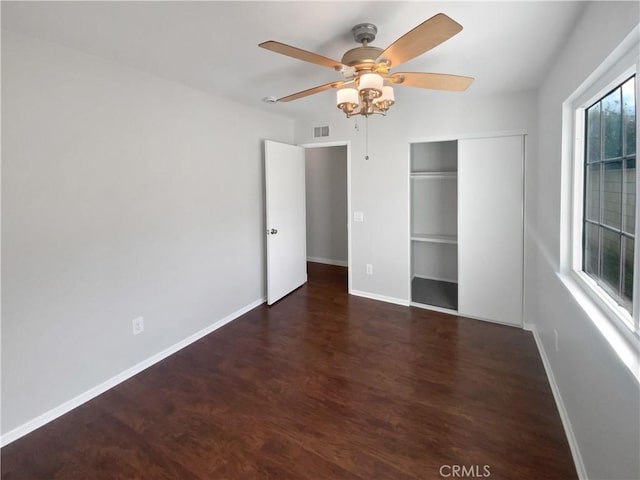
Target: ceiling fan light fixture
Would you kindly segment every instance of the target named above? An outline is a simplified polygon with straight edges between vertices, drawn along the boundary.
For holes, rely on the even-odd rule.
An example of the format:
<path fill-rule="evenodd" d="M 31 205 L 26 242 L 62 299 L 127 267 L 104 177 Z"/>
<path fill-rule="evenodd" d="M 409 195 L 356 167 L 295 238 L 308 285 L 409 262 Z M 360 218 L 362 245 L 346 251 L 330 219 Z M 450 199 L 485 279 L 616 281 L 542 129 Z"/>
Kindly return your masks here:
<path fill-rule="evenodd" d="M 393 87 L 391 86 L 383 86 L 381 96 L 375 100 L 374 99 L 374 103 L 389 102 L 394 103 L 395 98 L 394 95 Z"/>
<path fill-rule="evenodd" d="M 337 91 L 337 106 L 349 117 L 356 115 L 368 116 L 374 114 L 385 114 L 395 101 L 393 87 L 384 85 L 384 79 L 381 75 L 374 73 L 366 73 L 359 76 L 356 80 L 357 88 L 342 88 Z"/>
<path fill-rule="evenodd" d="M 361 75 L 357 78 L 358 90 L 362 93 L 368 94 L 371 92 L 373 97 L 375 98 L 379 97 L 382 93 L 383 83 L 384 85 L 384 79 L 379 74 L 375 73 L 366 73 Z"/>
<path fill-rule="evenodd" d="M 355 111 L 359 104 L 359 93 L 357 89 L 353 88 L 344 88 L 337 90 L 337 105 L 348 117 Z"/>
<path fill-rule="evenodd" d="M 383 86 L 381 96 L 374 100 L 374 105 L 378 108 L 384 112 L 386 112 L 395 102 L 393 87 L 389 86 Z"/>

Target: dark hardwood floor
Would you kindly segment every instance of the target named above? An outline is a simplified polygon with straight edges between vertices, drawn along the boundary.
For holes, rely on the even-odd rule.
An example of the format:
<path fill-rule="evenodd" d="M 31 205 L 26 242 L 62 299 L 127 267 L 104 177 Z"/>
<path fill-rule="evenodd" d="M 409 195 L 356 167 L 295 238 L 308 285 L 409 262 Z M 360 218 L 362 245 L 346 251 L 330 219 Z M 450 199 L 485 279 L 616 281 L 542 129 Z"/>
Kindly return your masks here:
<path fill-rule="evenodd" d="M 270 308 L 263 305 L 86 404 L 2 449 L 2 479 L 79 479 L 83 480 L 118 479 L 423 479 L 454 478 L 455 466 L 468 478 L 558 480 L 577 478 L 567 441 L 532 335 L 519 329 L 388 304 L 346 295 L 346 269 L 309 263 L 309 283 Z"/>

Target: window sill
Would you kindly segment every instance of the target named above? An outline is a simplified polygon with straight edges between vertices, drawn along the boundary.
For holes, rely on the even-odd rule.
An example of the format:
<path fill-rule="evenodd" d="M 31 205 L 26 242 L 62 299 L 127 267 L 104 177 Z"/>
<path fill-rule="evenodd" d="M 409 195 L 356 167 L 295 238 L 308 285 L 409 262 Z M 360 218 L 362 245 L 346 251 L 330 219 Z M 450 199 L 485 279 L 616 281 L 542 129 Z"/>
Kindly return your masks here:
<path fill-rule="evenodd" d="M 586 286 L 581 285 L 581 279 L 576 278 L 572 275 L 557 273 L 558 277 L 613 349 L 623 363 L 640 384 L 640 341 L 634 332 L 624 325 L 624 320 L 618 316 L 616 312 L 599 304 L 591 295 Z"/>

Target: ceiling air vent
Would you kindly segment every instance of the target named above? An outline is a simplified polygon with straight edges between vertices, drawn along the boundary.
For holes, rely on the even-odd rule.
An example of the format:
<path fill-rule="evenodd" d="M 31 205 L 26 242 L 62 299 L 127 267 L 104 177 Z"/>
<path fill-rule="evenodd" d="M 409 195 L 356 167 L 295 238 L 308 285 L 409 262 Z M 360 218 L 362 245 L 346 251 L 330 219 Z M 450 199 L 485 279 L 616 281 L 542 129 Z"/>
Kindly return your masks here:
<path fill-rule="evenodd" d="M 314 127 L 314 138 L 324 137 L 328 137 L 329 135 L 329 126 L 320 126 L 318 127 Z"/>

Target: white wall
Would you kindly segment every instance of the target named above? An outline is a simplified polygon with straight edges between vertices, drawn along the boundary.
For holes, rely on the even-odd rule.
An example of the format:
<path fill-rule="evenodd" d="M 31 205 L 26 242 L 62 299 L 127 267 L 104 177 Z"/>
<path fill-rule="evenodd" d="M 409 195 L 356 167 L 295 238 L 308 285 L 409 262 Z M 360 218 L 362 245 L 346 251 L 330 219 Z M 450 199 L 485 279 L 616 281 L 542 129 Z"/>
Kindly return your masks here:
<path fill-rule="evenodd" d="M 332 115 L 296 121 L 296 142 L 300 144 L 318 142 L 313 137 L 313 127 L 330 124 L 331 135 L 326 141 L 351 141 L 352 151 L 351 179 L 352 211 L 364 211 L 364 223 L 352 223 L 352 259 L 353 290 L 390 298 L 402 302 L 409 302 L 409 179 L 408 175 L 409 141 L 414 140 L 431 140 L 504 131 L 517 131 L 535 134 L 535 92 L 515 93 L 486 97 L 473 96 L 473 85 L 468 92 L 462 93 L 425 91 L 421 103 L 403 103 L 402 87 L 396 88 L 396 103 L 386 117 L 370 117 L 369 122 L 369 160 L 365 160 L 365 119 L 357 119 L 359 131 L 355 129 L 355 119 L 348 119 L 336 108 Z M 365 266 L 368 262 L 373 264 L 374 275 L 366 275 Z M 335 97 L 326 93 L 326 102 L 333 102 Z"/>
<path fill-rule="evenodd" d="M 527 174 L 528 225 L 526 243 L 527 260 L 525 316 L 528 322 L 535 323 L 561 395 L 589 479 L 640 479 L 640 405 L 638 384 L 555 274 L 559 269 L 560 251 L 562 104 L 613 50 L 639 21 L 638 2 L 595 2 L 589 4 L 539 90 L 539 155 L 535 162 L 530 162 Z M 559 352 L 555 351 L 553 328 L 557 330 L 559 337 Z"/>
<path fill-rule="evenodd" d="M 306 164 L 307 249 L 307 258 L 312 259 L 322 259 L 345 265 L 348 259 L 347 164 L 347 146 L 332 146 L 319 148 L 307 148 L 305 152 Z"/>
<path fill-rule="evenodd" d="M 4 434 L 264 296 L 264 248 L 262 138 L 293 142 L 293 122 L 253 110 L 173 83 L 55 45 L 4 32 L 2 36 L 2 430 Z M 144 315 L 146 332 L 133 338 L 131 320 Z"/>

